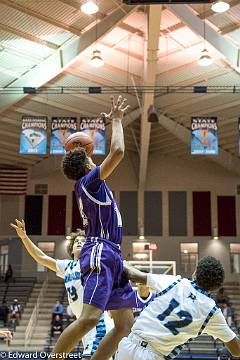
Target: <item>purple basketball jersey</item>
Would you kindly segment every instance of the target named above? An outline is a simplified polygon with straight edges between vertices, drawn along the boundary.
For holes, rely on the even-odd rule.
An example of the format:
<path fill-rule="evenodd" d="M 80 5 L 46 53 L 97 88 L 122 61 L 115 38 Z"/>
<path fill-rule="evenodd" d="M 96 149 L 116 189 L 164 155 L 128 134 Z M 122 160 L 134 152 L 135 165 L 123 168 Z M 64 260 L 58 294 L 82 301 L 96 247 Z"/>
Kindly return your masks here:
<path fill-rule="evenodd" d="M 104 181 L 100 179 L 100 167 L 98 166 L 92 170 L 78 181 L 75 186 L 75 192 L 78 203 L 81 216 L 82 216 L 86 235 L 87 238 L 95 237 L 109 240 L 116 244 L 121 244 L 122 238 L 122 222 L 120 213 L 112 193 Z"/>
<path fill-rule="evenodd" d="M 150 292 L 148 298 L 144 299 L 141 298 L 138 292 L 136 292 L 136 300 L 137 306 L 134 310 L 134 316 L 135 318 L 139 316 L 142 311 L 157 297 L 156 293 L 154 293 Z"/>

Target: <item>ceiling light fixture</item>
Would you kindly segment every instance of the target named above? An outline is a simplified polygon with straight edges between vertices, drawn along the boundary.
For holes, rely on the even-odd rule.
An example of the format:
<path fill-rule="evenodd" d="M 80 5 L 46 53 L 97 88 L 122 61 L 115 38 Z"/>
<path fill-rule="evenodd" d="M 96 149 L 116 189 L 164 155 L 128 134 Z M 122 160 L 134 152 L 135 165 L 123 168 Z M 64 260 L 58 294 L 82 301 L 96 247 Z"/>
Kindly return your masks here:
<path fill-rule="evenodd" d="M 101 56 L 101 51 L 99 50 L 94 50 L 93 53 L 92 57 L 90 61 L 90 65 L 94 67 L 100 67 L 104 65 L 104 61 Z"/>
<path fill-rule="evenodd" d="M 206 48 L 206 20 L 204 17 L 203 24 L 203 29 L 204 45 L 204 49 L 202 50 L 200 58 L 198 60 L 198 64 L 201 66 L 208 66 L 212 64 L 213 62 L 213 60 L 210 55 L 207 49 Z"/>
<path fill-rule="evenodd" d="M 224 1 L 217 1 L 213 3 L 211 7 L 212 11 L 216 12 L 217 13 L 222 13 L 228 11 L 230 7 L 230 5 Z"/>
<path fill-rule="evenodd" d="M 94 51 L 93 49 L 93 53 L 89 63 L 90 63 L 90 65 L 97 68 L 103 66 L 104 64 L 104 60 L 102 59 L 101 52 L 102 51 L 98 50 L 98 26 L 97 13 L 96 16 L 96 23 L 95 27 L 96 31 L 96 47 Z"/>
<path fill-rule="evenodd" d="M 198 64 L 201 66 L 208 66 L 212 64 L 213 62 L 213 60 L 209 54 L 208 50 L 207 49 L 203 49 L 205 50 L 202 50 L 200 58 L 198 60 Z"/>
<path fill-rule="evenodd" d="M 92 1 L 90 0 L 86 2 L 82 5 L 81 6 L 81 11 L 88 15 L 92 15 L 98 12 L 99 10 L 99 8 L 95 1 Z"/>

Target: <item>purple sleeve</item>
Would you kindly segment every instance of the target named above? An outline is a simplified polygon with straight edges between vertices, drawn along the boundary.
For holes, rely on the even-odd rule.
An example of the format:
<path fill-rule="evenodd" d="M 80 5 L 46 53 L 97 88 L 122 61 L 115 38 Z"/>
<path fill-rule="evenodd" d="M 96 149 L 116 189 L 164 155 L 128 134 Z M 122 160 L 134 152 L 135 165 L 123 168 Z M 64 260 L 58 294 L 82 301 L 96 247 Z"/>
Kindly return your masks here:
<path fill-rule="evenodd" d="M 96 192 L 101 184 L 102 182 L 102 180 L 100 178 L 100 167 L 98 166 L 96 167 L 83 177 L 77 182 L 76 186 L 78 189 L 80 185 L 82 185 L 90 192 Z"/>

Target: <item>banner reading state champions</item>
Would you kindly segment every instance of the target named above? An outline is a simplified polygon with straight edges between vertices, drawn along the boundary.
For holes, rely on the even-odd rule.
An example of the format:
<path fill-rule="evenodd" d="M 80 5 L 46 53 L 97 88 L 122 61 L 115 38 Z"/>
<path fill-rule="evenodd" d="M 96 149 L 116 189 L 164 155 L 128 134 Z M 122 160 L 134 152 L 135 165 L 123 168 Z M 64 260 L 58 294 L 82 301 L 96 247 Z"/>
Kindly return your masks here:
<path fill-rule="evenodd" d="M 218 147 L 217 124 L 217 117 L 206 117 L 208 116 L 201 117 L 197 117 L 192 117 L 191 122 L 191 154 L 196 155 L 194 154 L 201 155 L 218 155 Z"/>
<path fill-rule="evenodd" d="M 20 148 L 19 152 L 22 154 L 46 154 L 47 146 L 47 116 L 22 116 L 22 129 L 20 137 Z"/>
<path fill-rule="evenodd" d="M 50 150 L 50 154 L 62 154 L 66 153 L 64 148 L 66 139 L 77 130 L 77 118 L 75 117 L 52 117 L 51 130 Z"/>
<path fill-rule="evenodd" d="M 94 149 L 93 154 L 98 155 L 105 155 L 106 140 L 105 139 L 105 119 L 100 117 L 96 118 L 97 117 L 81 117 L 80 120 L 80 131 L 82 131 L 88 134 L 93 139 L 94 143 Z"/>

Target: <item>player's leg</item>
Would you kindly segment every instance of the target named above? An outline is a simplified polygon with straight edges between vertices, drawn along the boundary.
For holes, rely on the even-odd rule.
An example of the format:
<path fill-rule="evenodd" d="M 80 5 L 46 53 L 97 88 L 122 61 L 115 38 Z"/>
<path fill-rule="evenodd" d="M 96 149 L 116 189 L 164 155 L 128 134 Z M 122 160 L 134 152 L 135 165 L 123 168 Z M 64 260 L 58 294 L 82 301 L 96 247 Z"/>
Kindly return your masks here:
<path fill-rule="evenodd" d="M 102 247 L 100 248 L 100 244 L 87 241 L 84 245 L 81 252 L 80 257 L 81 279 L 84 290 L 83 297 L 83 309 L 80 318 L 76 320 L 66 328 L 59 338 L 55 346 L 54 351 L 56 353 L 69 353 L 83 337 L 87 333 L 98 324 L 100 317 L 104 310 L 110 296 L 112 287 L 111 272 L 103 262 L 102 257 L 107 262 L 107 255 Z M 100 254 L 100 250 L 103 250 Z"/>
<path fill-rule="evenodd" d="M 116 352 L 119 343 L 122 338 L 128 336 L 131 330 L 131 328 L 134 322 L 133 312 L 131 308 L 123 308 L 116 310 L 111 310 L 111 314 L 113 318 L 115 327 L 104 337 L 99 346 L 97 350 L 91 359 L 94 360 L 106 360 L 110 358 Z"/>
<path fill-rule="evenodd" d="M 80 258 L 81 274 L 81 279 L 84 287 L 83 300 L 84 305 L 81 317 L 69 326 L 60 337 L 54 349 L 54 352 L 59 353 L 67 353 L 73 349 L 76 344 L 80 341 L 85 334 L 98 325 L 99 319 L 109 300 L 112 290 L 114 280 L 115 266 L 114 252 L 105 245 L 104 244 L 87 241 L 82 249 Z"/>
<path fill-rule="evenodd" d="M 109 313 L 105 311 L 101 317 L 97 326 L 95 327 L 84 336 L 82 340 L 84 349 L 83 352 L 82 356 L 82 360 L 89 360 L 95 352 L 105 335 L 114 328 L 114 324 L 113 320 L 109 315 Z"/>
<path fill-rule="evenodd" d="M 121 253 L 115 251 L 113 255 L 114 257 L 114 268 L 113 268 L 114 283 L 109 300 L 105 308 L 111 310 L 111 314 L 113 318 L 114 322 L 114 329 L 109 332 L 104 338 L 101 342 L 96 352 L 92 358 L 92 360 L 108 360 L 116 351 L 119 343 L 121 339 L 129 334 L 134 321 L 132 308 L 136 306 L 136 295 L 133 291 L 130 285 L 127 277 L 125 273 L 124 274 L 123 263 Z"/>
<path fill-rule="evenodd" d="M 91 330 L 84 336 L 82 340 L 84 349 L 83 352 L 82 356 L 82 360 L 87 360 L 91 359 L 92 356 L 96 350 L 104 336 L 106 335 L 107 331 L 107 330 L 104 318 L 104 314 L 103 314 L 100 319 L 96 327 L 95 327 Z"/>
<path fill-rule="evenodd" d="M 76 346 L 86 333 L 90 331 L 94 327 L 98 324 L 101 315 L 103 311 L 99 308 L 93 305 L 84 304 L 83 307 L 82 313 L 79 319 L 76 320 L 66 328 L 60 336 L 54 348 L 53 352 L 58 354 L 62 353 L 66 354 L 73 350 L 75 346 Z"/>

